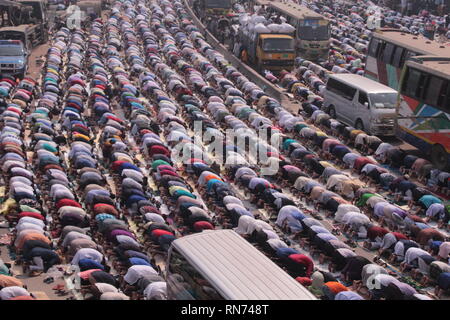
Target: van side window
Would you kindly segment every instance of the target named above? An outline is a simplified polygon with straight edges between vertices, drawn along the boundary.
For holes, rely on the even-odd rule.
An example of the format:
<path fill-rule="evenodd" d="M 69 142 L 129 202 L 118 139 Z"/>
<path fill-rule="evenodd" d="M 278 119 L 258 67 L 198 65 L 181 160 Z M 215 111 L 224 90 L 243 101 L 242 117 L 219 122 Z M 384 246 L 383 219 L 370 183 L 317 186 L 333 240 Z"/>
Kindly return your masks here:
<path fill-rule="evenodd" d="M 361 105 L 363 105 L 367 102 L 368 104 L 368 98 L 366 93 L 365 92 L 359 91 L 359 95 L 358 100 Z"/>
<path fill-rule="evenodd" d="M 225 300 L 211 285 L 197 270 L 197 269 L 190 264 L 175 248 L 173 248 L 170 256 L 168 282 L 168 286 L 170 286 L 170 290 L 173 291 L 176 298 L 185 300 L 193 298 L 197 300 Z"/>
<path fill-rule="evenodd" d="M 368 55 L 372 57 L 377 57 L 378 50 L 380 46 L 380 40 L 373 37 L 369 45 Z"/>
<path fill-rule="evenodd" d="M 349 86 L 335 79 L 331 78 L 330 78 L 327 83 L 327 90 L 328 90 L 347 99 L 348 100 L 353 100 L 353 98 L 356 92 L 356 89 Z"/>
<path fill-rule="evenodd" d="M 386 43 L 386 45 L 383 51 L 382 56 L 382 61 L 388 64 L 390 64 L 392 60 L 392 55 L 394 51 L 395 47 L 392 43 Z"/>

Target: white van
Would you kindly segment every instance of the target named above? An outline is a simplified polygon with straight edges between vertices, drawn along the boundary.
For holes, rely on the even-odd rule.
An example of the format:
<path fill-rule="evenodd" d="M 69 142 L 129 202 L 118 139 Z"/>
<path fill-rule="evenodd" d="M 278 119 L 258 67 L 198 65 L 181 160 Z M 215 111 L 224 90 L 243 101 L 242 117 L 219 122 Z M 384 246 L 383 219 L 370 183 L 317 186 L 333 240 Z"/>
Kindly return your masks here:
<path fill-rule="evenodd" d="M 233 230 L 211 230 L 178 238 L 173 242 L 169 250 L 166 271 L 167 291 L 169 300 L 318 300 L 315 296 L 266 256 Z"/>
<path fill-rule="evenodd" d="M 395 134 L 394 126 L 395 110 L 397 99 L 397 91 L 389 87 L 362 76 L 354 74 L 334 74 L 329 77 L 324 94 L 324 98 L 323 109 L 330 114 L 330 116 L 358 129 L 363 130 L 370 134 L 376 135 L 389 136 Z"/>

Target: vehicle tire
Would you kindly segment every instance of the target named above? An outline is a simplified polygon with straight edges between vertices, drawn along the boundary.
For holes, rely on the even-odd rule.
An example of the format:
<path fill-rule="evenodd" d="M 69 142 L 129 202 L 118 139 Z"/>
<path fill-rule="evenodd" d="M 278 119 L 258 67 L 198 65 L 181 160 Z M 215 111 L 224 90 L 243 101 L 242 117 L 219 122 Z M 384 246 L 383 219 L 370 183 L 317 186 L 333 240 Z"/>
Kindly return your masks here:
<path fill-rule="evenodd" d="M 449 165 L 448 160 L 448 154 L 442 145 L 438 144 L 434 144 L 431 149 L 431 159 L 434 166 L 438 169 L 443 171 L 446 170 Z"/>
<path fill-rule="evenodd" d="M 336 119 L 337 117 L 335 107 L 332 105 L 329 106 L 328 114 L 329 114 L 331 118 Z"/>
<path fill-rule="evenodd" d="M 363 123 L 361 119 L 358 119 L 355 124 L 355 129 L 364 131 L 364 127 Z"/>

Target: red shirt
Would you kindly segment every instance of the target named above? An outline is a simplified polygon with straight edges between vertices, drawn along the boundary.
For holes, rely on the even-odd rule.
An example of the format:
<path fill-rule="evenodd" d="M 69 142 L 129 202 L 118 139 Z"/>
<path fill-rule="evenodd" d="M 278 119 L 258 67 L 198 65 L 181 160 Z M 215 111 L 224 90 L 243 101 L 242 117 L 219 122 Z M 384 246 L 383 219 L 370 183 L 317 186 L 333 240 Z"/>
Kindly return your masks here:
<path fill-rule="evenodd" d="M 373 163 L 373 161 L 365 157 L 360 157 L 356 159 L 354 164 L 354 168 L 359 171 L 360 170 L 364 167 L 364 165 L 368 164 L 369 163 Z"/>
<path fill-rule="evenodd" d="M 306 267 L 306 271 L 305 273 L 307 277 L 310 277 L 311 276 L 313 272 L 314 264 L 312 260 L 308 257 L 306 255 L 300 254 L 292 254 L 287 257 L 290 259 L 296 263 L 297 263 Z"/>
<path fill-rule="evenodd" d="M 408 240 L 408 237 L 405 235 L 401 233 L 396 232 L 392 232 L 392 234 L 396 237 L 397 241 L 400 240 Z"/>
<path fill-rule="evenodd" d="M 310 278 L 306 277 L 298 277 L 294 279 L 302 285 L 305 286 L 310 286 L 312 284 L 312 280 Z"/>
<path fill-rule="evenodd" d="M 22 112 L 16 108 L 12 107 L 9 107 L 5 110 L 10 111 L 11 111 L 16 113 L 20 115 L 22 114 Z"/>
<path fill-rule="evenodd" d="M 155 145 L 150 148 L 149 155 L 152 156 L 156 154 L 162 154 L 167 156 L 171 154 L 170 153 L 166 147 L 159 145 Z"/>
<path fill-rule="evenodd" d="M 367 232 L 367 236 L 370 240 L 374 241 L 373 240 L 378 237 L 381 237 L 390 232 L 386 229 L 378 226 L 374 226 L 370 228 L 369 228 Z"/>
<path fill-rule="evenodd" d="M 62 207 L 65 206 L 70 206 L 79 208 L 83 207 L 77 201 L 70 199 L 60 199 L 56 204 L 56 208 L 57 210 Z"/>
<path fill-rule="evenodd" d="M 127 162 L 128 161 L 115 161 L 113 162 L 111 167 L 113 171 L 117 171 L 120 167 L 123 164 Z"/>
<path fill-rule="evenodd" d="M 109 119 L 113 120 L 120 123 L 124 123 L 122 122 L 124 121 L 119 118 L 111 115 L 107 115 L 106 118 Z"/>
<path fill-rule="evenodd" d="M 199 162 L 204 163 L 206 162 L 202 160 L 197 158 L 192 158 L 190 159 L 189 159 L 188 163 L 194 163 Z"/>
<path fill-rule="evenodd" d="M 210 229 L 208 230 L 213 230 L 214 228 L 214 227 L 210 222 L 204 221 L 198 221 L 194 223 L 193 227 L 196 232 L 201 232 L 199 231 Z"/>
<path fill-rule="evenodd" d="M 76 84 L 78 84 L 82 86 L 83 87 L 85 87 L 85 84 L 83 80 L 75 79 L 70 82 L 71 85 Z"/>
<path fill-rule="evenodd" d="M 89 270 L 88 270 L 81 272 L 78 273 L 79 277 L 84 280 L 87 280 L 92 272 L 99 271 L 103 271 L 100 269 L 91 269 Z"/>
<path fill-rule="evenodd" d="M 176 172 L 169 170 L 162 170 L 161 172 L 160 170 L 160 175 L 162 176 L 167 175 L 176 176 L 174 177 L 179 177 L 179 176 Z"/>
<path fill-rule="evenodd" d="M 98 203 L 94 205 L 93 209 L 95 214 L 106 213 L 111 214 L 116 216 L 119 214 L 115 207 L 109 204 L 99 203 Z"/>
<path fill-rule="evenodd" d="M 158 238 L 163 235 L 172 235 L 174 234 L 166 230 L 160 229 L 156 229 L 152 231 L 152 236 Z"/>
<path fill-rule="evenodd" d="M 153 133 L 151 130 L 147 129 L 143 129 L 141 130 L 140 131 L 140 135 L 142 135 L 142 136 L 147 133 Z"/>
<path fill-rule="evenodd" d="M 45 220 L 44 215 L 43 217 L 40 213 L 34 212 L 28 212 L 24 211 L 19 214 L 19 219 L 23 217 L 30 217 L 39 219 L 43 221 Z"/>

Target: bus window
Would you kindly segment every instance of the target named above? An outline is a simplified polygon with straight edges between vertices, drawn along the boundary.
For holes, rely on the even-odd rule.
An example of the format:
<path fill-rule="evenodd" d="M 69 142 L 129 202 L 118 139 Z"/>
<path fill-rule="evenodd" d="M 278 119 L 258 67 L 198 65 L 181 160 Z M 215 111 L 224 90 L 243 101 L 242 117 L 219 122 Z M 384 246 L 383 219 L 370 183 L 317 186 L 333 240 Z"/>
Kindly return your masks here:
<path fill-rule="evenodd" d="M 405 53 L 402 58 L 400 66 L 403 66 L 404 63 L 412 57 L 419 55 L 416 53 L 405 49 L 406 52 Z"/>
<path fill-rule="evenodd" d="M 410 97 L 416 97 L 416 94 L 421 73 L 419 71 L 409 68 L 405 77 L 403 81 L 402 92 L 406 95 Z"/>
<path fill-rule="evenodd" d="M 174 295 L 177 299 L 186 299 L 207 300 L 223 300 L 223 298 L 199 272 L 175 249 L 173 249 L 170 255 L 169 267 L 168 286 L 170 286 L 170 291 L 173 291 Z"/>
<path fill-rule="evenodd" d="M 402 58 L 405 51 L 405 49 L 399 46 L 396 46 L 395 49 L 393 56 L 392 63 L 393 66 L 398 67 L 402 67 Z"/>
<path fill-rule="evenodd" d="M 293 21 L 295 20 L 291 17 L 289 16 L 288 15 L 286 21 L 289 25 L 290 23 L 293 27 L 294 26 L 296 25 L 296 21 Z"/>
<path fill-rule="evenodd" d="M 443 86 L 444 82 L 444 80 L 440 78 L 434 76 L 430 76 L 429 79 L 428 83 L 427 88 L 424 93 L 424 102 L 432 106 L 438 106 L 438 101 L 440 97 L 441 90 Z"/>
<path fill-rule="evenodd" d="M 448 113 L 450 113 L 450 81 L 448 80 L 446 80 L 445 83 L 446 88 L 445 92 L 443 89 L 443 93 L 445 96 L 445 101 L 443 104 L 443 109 Z"/>
<path fill-rule="evenodd" d="M 442 110 L 446 112 L 450 112 L 450 99 L 449 95 L 450 91 L 449 81 L 447 80 L 442 80 L 442 84 L 437 101 L 437 107 Z"/>
<path fill-rule="evenodd" d="M 315 19 L 304 19 L 303 21 L 299 21 L 297 28 L 297 35 L 299 39 L 309 41 L 319 41 L 328 40 L 330 36 L 330 31 L 329 24 L 325 20 Z"/>
<path fill-rule="evenodd" d="M 418 83 L 418 85 L 416 91 L 415 97 L 419 99 L 423 99 L 425 95 L 426 91 L 426 87 L 430 76 L 424 73 L 420 73 L 420 77 Z"/>
<path fill-rule="evenodd" d="M 378 59 L 381 60 L 382 60 L 383 56 L 383 53 L 387 43 L 384 41 L 380 40 L 378 47 L 377 56 Z"/>
<path fill-rule="evenodd" d="M 382 53 L 382 61 L 386 62 L 384 63 L 390 64 L 392 59 L 392 55 L 394 51 L 395 47 L 394 45 L 390 43 L 386 43 L 385 47 Z"/>
<path fill-rule="evenodd" d="M 372 39 L 369 45 L 368 55 L 372 57 L 377 57 L 377 56 L 381 41 L 379 39 L 373 38 Z"/>

